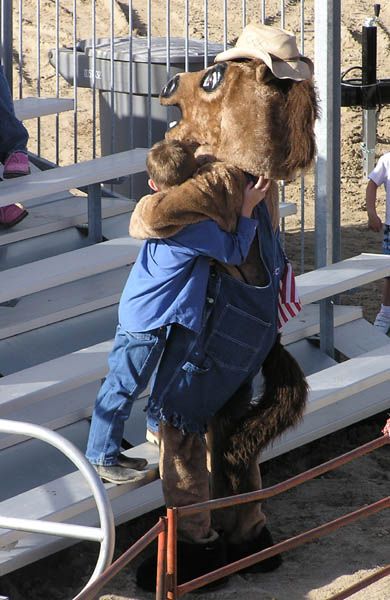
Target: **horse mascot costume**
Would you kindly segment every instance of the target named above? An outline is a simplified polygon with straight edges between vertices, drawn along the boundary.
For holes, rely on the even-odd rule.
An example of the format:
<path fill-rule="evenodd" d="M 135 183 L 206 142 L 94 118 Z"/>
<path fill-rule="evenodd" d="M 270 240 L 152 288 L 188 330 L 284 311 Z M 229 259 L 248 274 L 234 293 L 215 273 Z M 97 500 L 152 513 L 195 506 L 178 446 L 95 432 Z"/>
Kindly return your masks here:
<path fill-rule="evenodd" d="M 238 202 L 248 181 L 263 176 L 273 181 L 265 200 L 256 207 L 254 216 L 258 221 L 257 233 L 245 262 L 237 268 L 216 263 L 211 265 L 202 333 L 185 353 L 173 343 L 169 352 L 176 352 L 179 368 L 171 377 L 168 393 L 163 394 L 158 378 L 166 379 L 163 355 L 149 403 L 149 415 L 160 422 L 160 469 L 166 506 L 181 506 L 260 489 L 259 453 L 288 428 L 296 425 L 302 417 L 307 395 L 307 385 L 300 367 L 281 344 L 277 326 L 279 287 L 287 262 L 279 240 L 277 187 L 275 180 L 291 180 L 311 164 L 315 154 L 314 124 L 317 116 L 317 100 L 312 78 L 313 66 L 309 59 L 299 54 L 294 36 L 283 30 L 252 23 L 245 27 L 235 46 L 218 55 L 214 65 L 202 71 L 177 75 L 167 83 L 160 95 L 161 105 L 180 107 L 181 119 L 166 134 L 166 138 L 188 142 L 197 147 L 197 154 L 209 157 L 193 178 L 163 193 L 154 194 L 137 205 L 130 226 L 131 235 L 139 238 L 168 237 L 189 224 L 212 218 L 226 231 L 234 231 L 239 213 Z M 259 503 L 251 503 L 217 511 L 204 512 L 181 519 L 178 525 L 178 583 L 189 580 L 272 545 L 273 541 Z M 136 582 L 144 589 L 154 591 L 156 557 L 151 557 L 139 566 Z M 248 568 L 257 572 L 273 570 L 281 563 L 280 555 Z M 261 397 L 253 397 L 253 380 L 260 371 L 263 380 Z"/>

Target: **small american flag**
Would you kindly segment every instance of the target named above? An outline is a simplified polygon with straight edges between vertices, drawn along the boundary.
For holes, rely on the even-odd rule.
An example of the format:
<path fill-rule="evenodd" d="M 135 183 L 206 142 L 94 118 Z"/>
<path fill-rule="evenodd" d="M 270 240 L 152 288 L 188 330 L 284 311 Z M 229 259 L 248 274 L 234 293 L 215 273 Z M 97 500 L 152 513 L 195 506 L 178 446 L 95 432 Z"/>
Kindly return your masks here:
<path fill-rule="evenodd" d="M 280 281 L 280 284 L 278 300 L 278 329 L 279 331 L 288 320 L 296 316 L 302 309 L 302 305 L 300 301 L 295 282 L 295 278 L 291 263 L 287 261 L 283 276 Z"/>

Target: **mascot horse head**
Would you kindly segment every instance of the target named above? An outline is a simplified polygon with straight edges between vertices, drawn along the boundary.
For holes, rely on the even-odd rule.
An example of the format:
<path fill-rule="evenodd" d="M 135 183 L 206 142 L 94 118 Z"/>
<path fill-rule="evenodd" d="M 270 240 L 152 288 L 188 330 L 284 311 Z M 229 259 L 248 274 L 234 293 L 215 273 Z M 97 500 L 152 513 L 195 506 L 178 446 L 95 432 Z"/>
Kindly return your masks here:
<path fill-rule="evenodd" d="M 315 154 L 314 122 L 318 114 L 316 93 L 312 78 L 312 64 L 310 59 L 299 55 L 294 36 L 288 32 L 263 25 L 251 23 L 244 30 L 234 47 L 216 56 L 216 64 L 202 71 L 179 74 L 172 78 L 162 90 L 160 100 L 162 105 L 179 107 L 182 118 L 167 132 L 167 138 L 191 142 L 201 146 L 216 158 L 227 162 L 255 176 L 263 175 L 272 179 L 292 180 L 297 174 L 311 165 Z"/>

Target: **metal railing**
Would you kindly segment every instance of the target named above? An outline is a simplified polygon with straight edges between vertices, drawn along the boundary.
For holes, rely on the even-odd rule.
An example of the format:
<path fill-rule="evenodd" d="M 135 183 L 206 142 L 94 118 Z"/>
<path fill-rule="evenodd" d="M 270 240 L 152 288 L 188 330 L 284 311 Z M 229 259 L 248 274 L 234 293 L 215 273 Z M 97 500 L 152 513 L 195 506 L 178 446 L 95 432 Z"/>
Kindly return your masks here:
<path fill-rule="evenodd" d="M 99 591 L 124 567 L 132 560 L 150 543 L 158 537 L 157 571 L 156 578 L 156 600 L 176 600 L 185 594 L 274 556 L 320 538 L 358 520 L 372 515 L 390 507 L 390 496 L 286 540 L 191 581 L 177 585 L 177 525 L 180 517 L 192 515 L 205 511 L 215 510 L 264 500 L 275 496 L 331 471 L 390 443 L 390 423 L 384 435 L 349 452 L 278 484 L 265 489 L 239 495 L 181 507 L 167 508 L 167 516 L 160 519 L 160 521 L 125 553 L 114 562 L 90 587 L 77 597 L 77 600 L 94 600 Z M 342 600 L 390 574 L 390 564 L 378 570 L 378 571 L 343 591 L 332 596 L 327 600 Z"/>
<path fill-rule="evenodd" d="M 44 130 L 40 118 L 28 123 L 30 138 L 29 150 L 56 164 L 67 164 L 133 148 L 149 146 L 162 136 L 161 116 L 156 116 L 156 91 L 154 87 L 154 61 L 155 41 L 157 37 L 165 39 L 165 82 L 170 78 L 173 66 L 179 64 L 173 48 L 175 39 L 179 37 L 183 40 L 182 70 L 192 69 L 191 40 L 198 40 L 203 47 L 203 56 L 197 68 L 206 67 L 211 61 L 212 44 L 216 43 L 225 48 L 234 41 L 248 21 L 256 20 L 289 29 L 296 25 L 297 14 L 299 26 L 296 31 L 301 50 L 313 54 L 311 35 L 307 37 L 306 26 L 314 22 L 313 10 L 308 8 L 303 0 L 292 3 L 282 0 L 241 0 L 239 11 L 230 9 L 227 0 L 218 1 L 218 19 L 216 19 L 216 0 L 205 0 L 196 7 L 187 0 L 173 2 L 173 0 L 121 1 L 114 0 L 82 2 L 77 0 L 54 0 L 50 3 L 0 0 L 2 7 L 2 31 L 3 61 L 16 99 L 30 95 L 39 96 L 72 97 L 74 101 L 74 114 L 59 114 L 45 118 Z M 144 90 L 137 90 L 137 69 L 140 64 L 126 58 L 122 63 L 122 71 L 119 77 L 116 40 L 121 39 L 123 52 L 127 51 L 127 57 L 133 56 L 135 43 L 141 38 L 146 42 L 146 78 Z M 300 259 L 296 269 L 305 270 L 304 242 L 305 220 L 304 200 L 307 185 L 303 178 L 295 184 L 294 199 L 300 206 Z M 83 81 L 82 52 L 80 43 L 88 39 L 89 82 Z M 107 40 L 104 77 L 108 80 L 101 87 L 101 42 Z M 126 196 L 138 196 L 133 184 L 128 188 L 124 185 L 112 189 Z M 68 82 L 64 78 L 60 66 L 63 49 L 67 49 Z M 139 103 L 143 103 L 144 116 L 142 127 L 144 139 L 140 142 Z M 280 187 L 281 202 L 286 200 L 286 189 L 283 182 Z M 118 109 L 126 112 L 125 118 L 118 119 Z M 127 81 L 126 90 L 122 87 L 121 77 Z M 165 109 L 160 109 L 166 116 L 166 121 L 171 120 Z M 125 128 L 129 132 L 124 139 Z M 100 123 L 103 114 L 104 126 Z"/>
<path fill-rule="evenodd" d="M 100 544 L 100 550 L 95 568 L 90 578 L 81 593 L 100 577 L 102 573 L 111 563 L 113 555 L 115 542 L 115 529 L 114 518 L 111 505 L 102 482 L 94 469 L 81 452 L 74 445 L 61 435 L 44 427 L 24 422 L 0 419 L 0 432 L 25 436 L 38 439 L 47 443 L 56 448 L 70 460 L 82 474 L 90 488 L 94 497 L 100 521 L 100 527 L 85 526 L 68 523 L 59 523 L 50 521 L 0 516 L 0 528 L 35 533 L 93 541 Z"/>

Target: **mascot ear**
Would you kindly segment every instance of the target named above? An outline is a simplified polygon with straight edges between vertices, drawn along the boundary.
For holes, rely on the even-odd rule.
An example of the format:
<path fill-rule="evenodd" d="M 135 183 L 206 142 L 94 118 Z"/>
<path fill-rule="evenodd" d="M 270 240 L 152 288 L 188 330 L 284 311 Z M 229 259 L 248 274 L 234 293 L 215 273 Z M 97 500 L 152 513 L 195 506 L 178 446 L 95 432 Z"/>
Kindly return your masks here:
<path fill-rule="evenodd" d="M 258 62 L 257 60 L 256 73 L 256 79 L 257 83 L 262 84 L 263 84 L 267 83 L 273 79 L 274 79 L 274 76 L 270 69 L 269 69 L 265 63 L 259 60 Z"/>
<path fill-rule="evenodd" d="M 306 169 L 312 162 L 314 158 L 316 149 L 314 130 L 315 121 L 319 114 L 316 91 L 312 81 L 308 80 L 293 83 L 287 94 L 286 107 L 286 114 L 288 121 L 290 147 L 286 162 L 284 166 L 288 172 L 294 173 L 299 170 Z"/>

